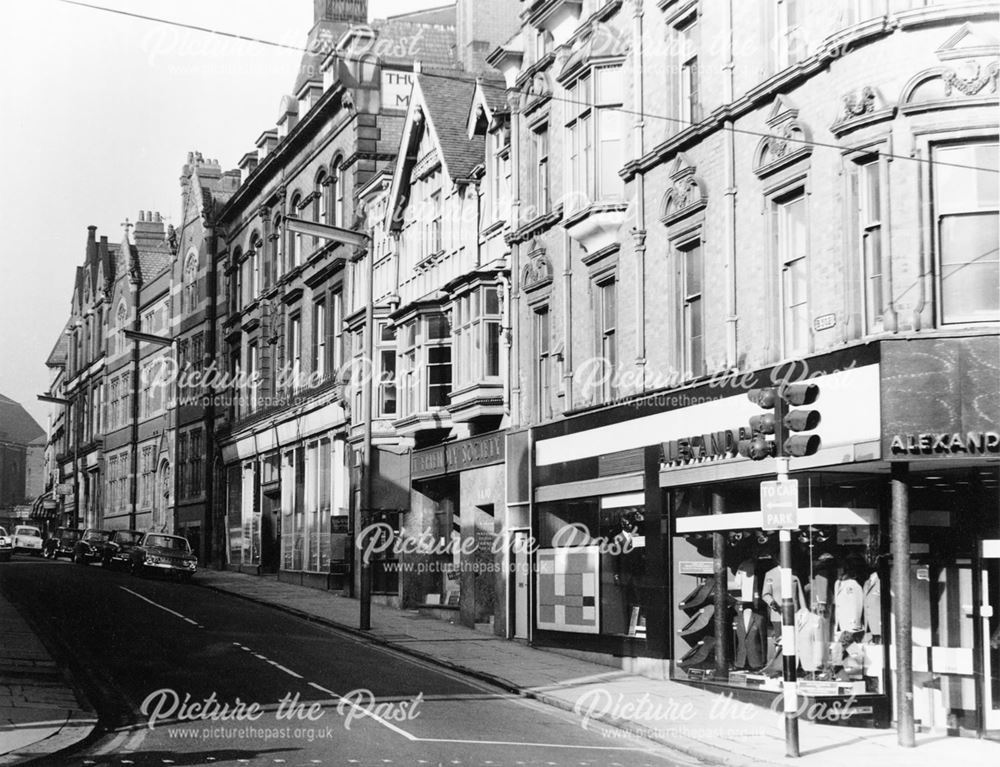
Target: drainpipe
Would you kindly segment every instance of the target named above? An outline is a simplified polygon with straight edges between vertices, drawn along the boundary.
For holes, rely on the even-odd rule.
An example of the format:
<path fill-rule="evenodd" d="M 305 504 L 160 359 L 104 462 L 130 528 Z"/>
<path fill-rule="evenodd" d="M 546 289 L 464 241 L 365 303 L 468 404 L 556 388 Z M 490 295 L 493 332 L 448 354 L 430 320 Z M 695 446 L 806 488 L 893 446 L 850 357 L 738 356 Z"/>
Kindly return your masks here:
<path fill-rule="evenodd" d="M 360 507 L 360 519 L 363 527 L 371 523 L 372 475 L 372 452 L 373 382 L 370 368 L 373 355 L 373 324 L 374 320 L 373 275 L 374 255 L 371 245 L 367 245 L 365 254 L 367 274 L 364 342 L 365 347 L 364 352 L 366 364 L 370 369 L 364 374 L 363 403 L 364 431 Z M 360 575 L 360 613 L 359 628 L 363 630 L 371 630 L 371 601 L 372 579 L 371 564 L 367 561 L 367 557 L 362 557 Z"/>
<path fill-rule="evenodd" d="M 508 366 L 510 370 L 510 393 L 511 427 L 517 427 L 521 423 L 521 385 L 519 361 L 520 263 L 520 243 L 512 241 L 511 248 L 511 351 Z M 512 231 L 516 231 L 520 224 L 520 175 L 519 171 L 520 153 L 519 141 L 520 133 L 519 115 L 520 111 L 520 98 L 516 90 L 510 89 L 507 94 L 508 104 L 510 109 L 511 131 L 510 159 L 511 169 L 511 204 L 510 215 Z"/>
<path fill-rule="evenodd" d="M 920 217 L 919 248 L 919 276 L 917 281 L 918 289 L 917 297 L 912 314 L 912 330 L 919 331 L 925 326 L 932 327 L 930 316 L 933 310 L 932 300 L 927 297 L 933 296 L 932 272 L 924 239 L 929 235 L 923 223 L 923 217 Z M 917 192 L 918 197 L 916 210 L 923 210 L 924 186 L 918 177 Z M 911 152 L 911 158 L 920 159 L 919 149 L 914 148 Z"/>
<path fill-rule="evenodd" d="M 737 305 L 736 232 L 737 202 L 736 198 L 737 190 L 735 164 L 735 137 L 733 121 L 728 119 L 724 122 L 725 144 L 725 163 L 726 185 L 724 192 L 726 199 L 725 227 L 726 289 L 726 349 L 725 368 L 730 371 L 738 366 Z M 724 99 L 727 106 L 733 103 L 734 95 L 733 18 L 733 0 L 729 0 L 727 7 L 725 36 L 727 49 L 727 59 L 724 65 Z"/>
<path fill-rule="evenodd" d="M 640 370 L 639 394 L 646 391 L 645 279 L 646 247 L 645 173 L 641 172 L 635 176 L 636 220 L 632 233 L 637 265 L 637 277 L 635 286 L 636 356 L 635 364 Z M 634 135 L 634 159 L 639 160 L 644 154 L 644 127 L 643 28 L 643 0 L 634 0 L 633 29 L 634 51 L 633 65 L 634 71 L 634 110 L 636 115 L 633 127 Z"/>
<path fill-rule="evenodd" d="M 225 569 L 224 547 L 217 537 L 214 515 L 216 472 L 214 428 L 215 418 L 214 395 L 214 387 L 209 387 L 207 404 L 204 411 L 205 486 L 204 490 L 205 506 L 204 518 L 205 524 L 206 560 L 219 569 Z M 204 349 L 208 359 L 214 361 L 216 356 L 217 278 L 217 263 L 218 245 L 214 222 L 207 227 L 209 247 L 208 260 L 206 322 Z M 218 525 L 219 532 L 224 529 L 224 525 Z"/>
<path fill-rule="evenodd" d="M 898 319 L 893 299 L 892 260 L 892 235 L 890 181 L 893 157 L 891 138 L 885 154 L 885 163 L 880 163 L 880 205 L 882 213 L 881 269 L 882 279 L 881 297 L 883 309 L 883 316 L 882 323 L 884 331 L 894 333 L 898 331 Z"/>
<path fill-rule="evenodd" d="M 562 359 L 564 401 L 564 411 L 572 409 L 574 400 L 573 380 L 574 381 L 572 310 L 572 279 L 573 275 L 572 264 L 572 239 L 564 229 L 563 240 L 564 266 L 563 270 L 564 336 Z"/>
<path fill-rule="evenodd" d="M 130 471 L 130 496 L 129 529 L 136 529 L 138 493 L 138 426 L 139 414 L 140 344 L 139 339 L 134 339 L 131 358 L 132 364 L 131 388 Z M 135 315 L 132 324 L 133 331 L 141 332 L 141 315 L 139 302 L 140 296 L 141 278 L 140 274 L 134 274 L 130 280 L 131 284 L 134 310 Z M 124 247 L 129 248 L 128 236 L 126 232 Z"/>

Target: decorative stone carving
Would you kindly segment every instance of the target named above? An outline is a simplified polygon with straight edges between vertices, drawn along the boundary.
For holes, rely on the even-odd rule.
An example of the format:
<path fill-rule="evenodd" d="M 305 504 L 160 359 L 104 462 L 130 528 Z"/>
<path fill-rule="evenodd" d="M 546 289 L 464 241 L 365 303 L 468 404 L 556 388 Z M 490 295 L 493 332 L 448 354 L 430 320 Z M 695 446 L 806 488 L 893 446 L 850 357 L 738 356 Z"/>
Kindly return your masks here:
<path fill-rule="evenodd" d="M 895 114 L 895 107 L 886 105 L 879 90 L 873 86 L 865 85 L 843 95 L 840 109 L 834 122 L 830 127 L 831 132 L 838 136 L 860 127 L 892 118 Z"/>
<path fill-rule="evenodd" d="M 811 132 L 808 127 L 797 119 L 799 111 L 785 96 L 778 96 L 772 106 L 767 122 L 769 135 L 762 138 L 758 144 L 754 157 L 754 172 L 760 177 L 764 177 L 794 162 L 808 157 L 812 153 Z"/>
<path fill-rule="evenodd" d="M 660 209 L 660 218 L 665 225 L 703 209 L 707 203 L 707 197 L 703 182 L 695 174 L 695 168 L 686 155 L 682 152 L 675 157 L 670 169 L 670 177 L 673 182 L 672 186 L 668 188 L 663 197 Z"/>
<path fill-rule="evenodd" d="M 988 85 L 990 85 L 990 93 L 994 95 L 997 91 L 998 72 L 1000 72 L 1000 66 L 997 61 L 992 61 L 984 67 L 974 60 L 968 60 L 961 68 L 946 71 L 942 78 L 945 87 L 944 92 L 946 97 L 950 97 L 955 90 L 966 96 L 975 96 Z"/>
<path fill-rule="evenodd" d="M 543 247 L 532 241 L 528 254 L 528 260 L 521 272 L 521 289 L 527 292 L 532 292 L 552 283 L 554 273 L 552 265 Z"/>

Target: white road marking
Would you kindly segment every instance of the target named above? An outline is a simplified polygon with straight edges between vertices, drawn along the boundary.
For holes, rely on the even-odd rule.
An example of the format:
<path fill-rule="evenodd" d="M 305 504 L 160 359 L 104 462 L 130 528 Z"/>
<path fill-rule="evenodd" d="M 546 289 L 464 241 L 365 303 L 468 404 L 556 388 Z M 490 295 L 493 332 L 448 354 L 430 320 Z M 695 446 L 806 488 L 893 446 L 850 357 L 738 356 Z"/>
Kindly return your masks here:
<path fill-rule="evenodd" d="M 124 586 L 120 586 L 120 588 L 144 601 L 189 623 L 200 628 L 204 628 L 198 622 L 182 614 L 151 600 L 144 596 Z"/>
<path fill-rule="evenodd" d="M 117 734 L 106 744 L 95 751 L 95 755 L 103 755 L 110 754 L 118 750 L 119 746 L 124 743 L 130 733 L 126 731 Z"/>
<path fill-rule="evenodd" d="M 295 678 L 302 679 L 303 677 L 299 674 L 276 662 L 272 660 L 267 660 L 268 663 L 273 666 Z"/>
<path fill-rule="evenodd" d="M 336 698 L 339 698 L 336 693 L 313 682 L 307 683 L 314 688 L 320 691 L 330 695 Z"/>

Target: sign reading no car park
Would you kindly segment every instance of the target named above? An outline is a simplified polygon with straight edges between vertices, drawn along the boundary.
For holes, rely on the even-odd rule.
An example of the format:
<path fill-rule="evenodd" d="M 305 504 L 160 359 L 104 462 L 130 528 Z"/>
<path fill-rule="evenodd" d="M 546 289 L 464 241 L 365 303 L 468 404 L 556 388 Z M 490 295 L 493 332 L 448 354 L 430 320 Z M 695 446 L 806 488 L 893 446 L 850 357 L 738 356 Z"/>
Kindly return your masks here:
<path fill-rule="evenodd" d="M 798 509 L 798 480 L 786 480 L 784 481 L 762 481 L 760 485 L 762 520 L 762 529 L 767 530 L 798 529 L 797 515 Z"/>

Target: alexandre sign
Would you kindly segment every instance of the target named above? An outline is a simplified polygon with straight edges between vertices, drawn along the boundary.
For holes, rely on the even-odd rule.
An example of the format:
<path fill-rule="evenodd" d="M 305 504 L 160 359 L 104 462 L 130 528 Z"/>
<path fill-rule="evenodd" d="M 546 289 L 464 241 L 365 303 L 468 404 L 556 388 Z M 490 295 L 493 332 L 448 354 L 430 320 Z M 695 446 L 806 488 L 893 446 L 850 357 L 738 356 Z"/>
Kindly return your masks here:
<path fill-rule="evenodd" d="M 505 459 L 505 442 L 503 433 L 493 433 L 416 451 L 411 454 L 411 479 L 418 479 L 438 476 L 484 466 L 503 463 Z"/>
<path fill-rule="evenodd" d="M 893 455 L 955 455 L 959 454 L 976 455 L 1000 453 L 1000 435 L 997 431 L 969 432 L 901 434 L 893 434 L 889 448 Z"/>

